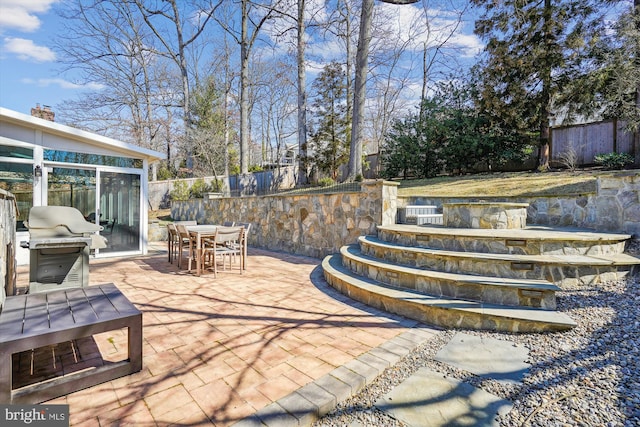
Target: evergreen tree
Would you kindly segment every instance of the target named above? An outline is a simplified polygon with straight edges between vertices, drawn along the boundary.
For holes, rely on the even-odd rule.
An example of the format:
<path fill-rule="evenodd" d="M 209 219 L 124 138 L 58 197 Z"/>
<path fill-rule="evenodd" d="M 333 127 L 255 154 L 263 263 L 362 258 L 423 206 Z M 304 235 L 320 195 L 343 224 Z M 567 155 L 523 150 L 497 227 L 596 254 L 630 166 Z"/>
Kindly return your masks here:
<path fill-rule="evenodd" d="M 401 176 L 405 179 L 410 177 L 423 178 L 433 177 L 441 173 L 462 173 L 474 171 L 480 165 L 490 170 L 507 162 L 522 160 L 529 152 L 529 146 L 514 134 L 505 129 L 494 119 L 482 113 L 475 107 L 474 98 L 475 93 L 474 88 L 467 85 L 461 85 L 452 81 L 439 84 L 432 96 L 426 98 L 417 113 L 395 122 L 385 141 L 382 159 L 383 177 L 390 178 Z"/>
<path fill-rule="evenodd" d="M 312 157 L 319 170 L 328 174 L 336 181 L 340 166 L 348 163 L 349 153 L 349 140 L 346 101 L 346 93 L 345 72 L 339 63 L 333 62 L 325 66 L 323 70 L 313 83 L 313 90 L 315 97 L 312 107 L 314 118 L 314 130 L 311 135 L 310 141 L 312 148 Z"/>
<path fill-rule="evenodd" d="M 597 94 L 601 92 L 602 98 L 606 104 L 605 115 L 609 117 L 621 119 L 625 121 L 629 130 L 635 132 L 640 131 L 640 0 L 634 0 L 634 5 L 629 9 L 625 7 L 620 12 L 620 16 L 608 38 L 603 38 L 594 56 L 601 61 L 602 68 L 593 74 L 592 82 L 599 83 L 603 86 L 592 91 Z"/>
<path fill-rule="evenodd" d="M 219 176 L 224 174 L 230 154 L 225 135 L 225 123 L 224 92 L 220 90 L 214 78 L 210 78 L 203 84 L 198 86 L 192 96 L 190 120 L 191 129 L 190 134 L 192 141 L 194 160 L 194 169 L 201 175 L 210 175 Z M 216 187 L 216 191 L 221 190 Z"/>
<path fill-rule="evenodd" d="M 475 32 L 487 41 L 485 49 L 486 56 L 474 70 L 481 87 L 481 109 L 526 139 L 533 134 L 537 136 L 540 148 L 539 169 L 548 169 L 549 155 L 549 119 L 553 109 L 565 107 L 558 102 L 582 101 L 576 98 L 560 96 L 580 89 L 575 86 L 588 71 L 589 48 L 601 33 L 599 14 L 604 13 L 598 0 L 505 0 L 498 2 L 491 0 L 471 0 L 474 4 L 483 7 L 485 12 L 476 23 Z"/>
<path fill-rule="evenodd" d="M 403 179 L 435 177 L 438 173 L 439 167 L 437 161 L 437 146 L 439 122 L 435 117 L 428 121 L 422 120 L 420 114 L 411 114 L 403 119 L 394 121 L 385 139 L 381 152 L 381 177 L 391 179 L 399 176 Z M 425 101 L 429 107 L 438 108 L 435 104 Z"/>

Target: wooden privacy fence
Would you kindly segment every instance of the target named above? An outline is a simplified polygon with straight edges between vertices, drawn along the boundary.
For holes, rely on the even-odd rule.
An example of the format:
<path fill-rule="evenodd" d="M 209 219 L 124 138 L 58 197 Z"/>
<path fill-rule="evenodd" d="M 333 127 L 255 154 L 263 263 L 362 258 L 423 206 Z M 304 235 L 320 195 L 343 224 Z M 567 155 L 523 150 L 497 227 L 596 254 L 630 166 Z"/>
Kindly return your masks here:
<path fill-rule="evenodd" d="M 634 138 L 633 133 L 625 131 L 626 122 L 613 119 L 605 121 L 569 126 L 551 128 L 551 160 L 558 163 L 564 154 L 573 150 L 576 155 L 577 165 L 593 164 L 595 155 L 616 152 L 634 155 Z"/>

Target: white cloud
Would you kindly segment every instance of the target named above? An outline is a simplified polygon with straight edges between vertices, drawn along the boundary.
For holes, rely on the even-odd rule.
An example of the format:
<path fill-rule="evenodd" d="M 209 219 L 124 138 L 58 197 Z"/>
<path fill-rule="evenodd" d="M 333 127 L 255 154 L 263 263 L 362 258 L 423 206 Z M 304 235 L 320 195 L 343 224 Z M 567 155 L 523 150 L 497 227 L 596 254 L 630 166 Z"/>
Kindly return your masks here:
<path fill-rule="evenodd" d="M 484 45 L 480 39 L 476 36 L 472 34 L 470 35 L 466 34 L 456 33 L 450 40 L 452 45 L 461 48 L 463 57 L 472 58 L 479 54 L 484 49 Z"/>
<path fill-rule="evenodd" d="M 417 5 L 405 6 L 397 6 L 384 3 L 377 6 L 380 13 L 384 16 L 381 30 L 390 35 L 394 35 L 382 40 L 384 45 L 393 46 L 399 40 L 409 41 L 409 46 L 416 51 L 422 50 L 424 45 L 431 46 L 439 46 L 444 43 L 442 47 L 458 49 L 464 57 L 472 57 L 482 50 L 483 45 L 480 39 L 467 28 L 465 20 L 470 11 L 463 9 L 455 9 L 455 7 L 450 10 L 438 9 L 425 9 Z"/>
<path fill-rule="evenodd" d="M 0 31 L 11 29 L 26 32 L 32 32 L 38 30 L 41 24 L 41 20 L 35 15 L 41 13 L 46 13 L 57 0 L 0 0 Z"/>
<path fill-rule="evenodd" d="M 49 78 L 37 79 L 23 78 L 20 82 L 31 85 L 35 85 L 39 87 L 58 86 L 63 89 L 80 90 L 100 90 L 104 88 L 104 85 L 95 83 L 91 83 L 83 85 L 74 83 L 63 79 L 57 78 Z"/>
<path fill-rule="evenodd" d="M 7 37 L 4 40 L 4 51 L 8 53 L 12 53 L 17 55 L 20 60 L 30 60 L 38 62 L 47 62 L 55 60 L 55 53 L 50 49 L 46 47 L 37 45 L 31 40 L 21 38 Z"/>

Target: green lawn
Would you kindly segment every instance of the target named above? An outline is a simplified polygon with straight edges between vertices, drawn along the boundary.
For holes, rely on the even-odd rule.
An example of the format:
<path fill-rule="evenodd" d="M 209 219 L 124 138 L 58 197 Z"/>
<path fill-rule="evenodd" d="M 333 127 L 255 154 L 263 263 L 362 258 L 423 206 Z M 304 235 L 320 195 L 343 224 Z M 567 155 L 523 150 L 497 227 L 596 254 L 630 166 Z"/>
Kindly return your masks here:
<path fill-rule="evenodd" d="M 597 178 L 635 172 L 640 174 L 640 170 L 632 171 L 615 171 L 585 170 L 573 172 L 564 171 L 540 173 L 536 172 L 522 172 L 469 175 L 453 177 L 441 177 L 425 179 L 400 181 L 398 192 L 400 196 L 452 197 L 525 197 L 575 195 L 596 192 Z"/>

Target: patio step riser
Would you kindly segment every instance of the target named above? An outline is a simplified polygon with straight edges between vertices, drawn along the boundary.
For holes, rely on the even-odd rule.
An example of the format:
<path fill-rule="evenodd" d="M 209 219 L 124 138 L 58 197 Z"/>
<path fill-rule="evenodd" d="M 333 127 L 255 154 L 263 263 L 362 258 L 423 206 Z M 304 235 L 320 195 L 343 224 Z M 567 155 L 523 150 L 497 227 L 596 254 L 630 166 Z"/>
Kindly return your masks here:
<path fill-rule="evenodd" d="M 427 215 L 423 215 L 407 216 L 405 222 L 406 224 L 421 225 L 443 225 L 443 214 L 429 214 Z"/>
<path fill-rule="evenodd" d="M 442 254 L 437 253 L 416 251 L 411 247 L 406 247 L 391 245 L 377 245 L 373 242 L 364 238 L 360 238 L 359 243 L 363 254 L 397 264 L 442 272 L 470 274 L 518 279 L 527 279 L 546 280 L 562 287 L 570 287 L 580 285 L 591 285 L 621 279 L 640 270 L 640 266 L 636 265 L 603 266 L 583 265 L 578 265 L 570 263 L 544 263 L 533 261 L 519 261 L 476 258 L 454 253 Z"/>
<path fill-rule="evenodd" d="M 438 213 L 438 207 L 434 205 L 411 205 L 404 207 L 399 207 L 397 211 L 397 219 L 399 223 L 409 223 L 410 218 L 414 218 L 418 216 L 429 215 L 442 215 Z"/>
<path fill-rule="evenodd" d="M 378 233 L 378 238 L 383 241 L 406 246 L 439 249 L 454 251 L 501 254 L 544 255 L 608 255 L 623 254 L 625 247 L 625 242 L 616 240 L 612 241 L 593 240 L 589 241 L 580 240 L 576 241 L 552 239 L 547 240 L 514 238 L 498 238 L 487 236 L 465 236 L 463 232 L 454 236 L 445 236 L 437 234 L 429 234 L 429 227 L 423 227 L 419 233 L 407 231 L 402 231 L 379 228 Z"/>
<path fill-rule="evenodd" d="M 336 272 L 327 266 L 329 255 L 323 263 L 324 274 L 327 281 L 331 286 L 347 296 L 370 306 L 426 323 L 447 328 L 458 328 L 499 331 L 518 333 L 545 332 L 566 330 L 576 326 L 569 318 L 564 322 L 517 318 L 508 315 L 500 316 L 470 311 L 457 308 L 457 300 L 451 300 L 450 304 L 442 305 L 430 305 L 417 296 L 405 295 L 397 295 L 395 291 L 373 286 L 363 286 L 358 283 L 358 279 L 352 279 Z"/>
<path fill-rule="evenodd" d="M 517 306 L 532 307 L 555 310 L 556 306 L 555 290 L 542 287 L 521 287 L 509 286 L 502 284 L 500 278 L 491 284 L 468 281 L 461 277 L 444 278 L 435 276 L 429 271 L 415 268 L 403 268 L 393 264 L 381 262 L 372 262 L 353 253 L 346 247 L 341 252 L 343 265 L 354 273 L 388 285 L 411 290 L 434 296 L 454 298 L 510 306 Z"/>

